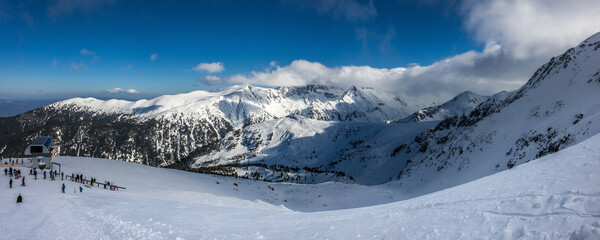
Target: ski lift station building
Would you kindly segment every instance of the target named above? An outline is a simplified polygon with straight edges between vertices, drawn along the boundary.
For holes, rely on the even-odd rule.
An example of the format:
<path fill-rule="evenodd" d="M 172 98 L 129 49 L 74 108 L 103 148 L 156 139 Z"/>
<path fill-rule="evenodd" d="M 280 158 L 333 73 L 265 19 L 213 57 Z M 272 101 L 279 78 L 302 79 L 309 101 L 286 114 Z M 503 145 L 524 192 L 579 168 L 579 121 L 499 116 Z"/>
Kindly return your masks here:
<path fill-rule="evenodd" d="M 42 169 L 50 164 L 52 160 L 52 146 L 53 142 L 52 138 L 46 136 L 42 136 L 36 138 L 25 150 L 24 155 L 34 157 L 30 159 L 31 167 L 38 167 Z"/>

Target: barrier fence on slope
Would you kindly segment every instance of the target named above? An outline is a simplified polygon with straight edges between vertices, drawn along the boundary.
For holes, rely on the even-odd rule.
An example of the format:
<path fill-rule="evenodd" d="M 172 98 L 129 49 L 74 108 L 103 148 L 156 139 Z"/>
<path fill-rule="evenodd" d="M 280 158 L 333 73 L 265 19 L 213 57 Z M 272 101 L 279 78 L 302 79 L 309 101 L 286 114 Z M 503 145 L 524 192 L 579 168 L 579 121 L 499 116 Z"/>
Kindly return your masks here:
<path fill-rule="evenodd" d="M 112 190 L 127 189 L 124 187 L 111 184 L 107 184 L 99 182 L 94 182 L 99 189 L 102 184 L 106 190 L 106 187 L 109 187 L 110 190 Z M 71 176 L 71 175 L 65 175 L 65 178 L 69 179 L 70 177 L 71 181 L 83 183 L 85 185 L 92 185 L 92 181 L 88 179 L 85 178 L 81 179 L 76 179 L 76 178 Z M 75 174 L 71 174 L 73 175 Z"/>

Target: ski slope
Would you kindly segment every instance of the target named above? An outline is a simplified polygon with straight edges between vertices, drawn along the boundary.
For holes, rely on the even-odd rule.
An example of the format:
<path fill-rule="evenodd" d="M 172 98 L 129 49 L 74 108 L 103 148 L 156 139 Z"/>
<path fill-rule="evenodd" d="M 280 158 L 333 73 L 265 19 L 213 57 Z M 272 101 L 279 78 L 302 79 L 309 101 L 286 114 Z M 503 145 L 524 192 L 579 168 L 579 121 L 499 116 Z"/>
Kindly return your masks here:
<path fill-rule="evenodd" d="M 0 176 L 5 185 L 0 188 L 0 231 L 3 239 L 260 239 L 552 239 L 600 239 L 600 135 L 595 135 L 577 145 L 499 173 L 448 189 L 408 199 L 411 195 L 396 184 L 365 186 L 336 183 L 326 183 L 314 185 L 280 184 L 260 182 L 157 168 L 113 160 L 69 157 L 55 157 L 55 162 L 61 163 L 66 173 L 81 173 L 88 177 L 95 177 L 101 182 L 108 180 L 128 189 L 119 191 L 111 191 L 100 188 L 84 188 L 82 193 L 73 191 L 81 185 L 70 181 L 51 181 L 26 175 L 27 187 L 19 186 L 20 180 L 9 190 L 7 176 Z M 24 204 L 14 204 L 19 192 L 24 196 Z M 60 193 L 60 187 L 63 182 L 67 185 L 67 194 Z M 30 170 L 23 168 L 24 173 Z"/>

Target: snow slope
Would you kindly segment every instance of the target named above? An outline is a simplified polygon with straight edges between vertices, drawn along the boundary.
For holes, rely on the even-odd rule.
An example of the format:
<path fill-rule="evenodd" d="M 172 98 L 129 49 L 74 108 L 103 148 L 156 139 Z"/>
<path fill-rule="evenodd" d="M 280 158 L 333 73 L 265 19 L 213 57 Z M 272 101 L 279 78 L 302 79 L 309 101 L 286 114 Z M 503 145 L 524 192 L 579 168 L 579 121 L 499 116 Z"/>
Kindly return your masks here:
<path fill-rule="evenodd" d="M 85 188 L 83 193 L 72 192 L 79 184 L 68 181 L 33 180 L 27 175 L 28 186 L 0 187 L 0 231 L 4 239 L 189 239 L 447 239 L 600 239 L 600 173 L 600 135 L 596 135 L 577 145 L 505 171 L 445 190 L 405 200 L 409 193 L 390 184 L 370 187 L 337 183 L 306 185 L 267 183 L 149 167 L 120 161 L 71 157 L 56 158 L 66 172 L 74 172 L 112 181 L 128 189 L 115 192 L 97 188 Z M 24 203 L 15 205 L 14 201 L 20 192 L 24 197 Z M 64 182 L 67 186 L 67 194 L 60 194 L 60 185 Z M 8 177 L 0 176 L 6 184 Z"/>

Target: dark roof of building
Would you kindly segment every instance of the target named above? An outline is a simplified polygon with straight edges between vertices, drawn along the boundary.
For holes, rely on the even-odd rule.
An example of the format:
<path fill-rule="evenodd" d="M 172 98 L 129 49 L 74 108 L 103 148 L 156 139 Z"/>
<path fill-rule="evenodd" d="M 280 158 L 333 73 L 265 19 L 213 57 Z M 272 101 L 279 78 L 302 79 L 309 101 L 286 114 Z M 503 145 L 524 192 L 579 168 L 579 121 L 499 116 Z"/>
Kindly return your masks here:
<path fill-rule="evenodd" d="M 48 149 L 52 143 L 52 139 L 50 137 L 44 136 L 42 136 L 37 138 L 29 145 L 32 146 L 46 146 Z"/>

